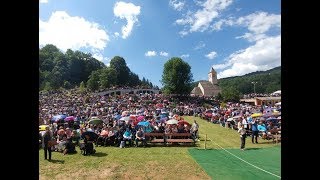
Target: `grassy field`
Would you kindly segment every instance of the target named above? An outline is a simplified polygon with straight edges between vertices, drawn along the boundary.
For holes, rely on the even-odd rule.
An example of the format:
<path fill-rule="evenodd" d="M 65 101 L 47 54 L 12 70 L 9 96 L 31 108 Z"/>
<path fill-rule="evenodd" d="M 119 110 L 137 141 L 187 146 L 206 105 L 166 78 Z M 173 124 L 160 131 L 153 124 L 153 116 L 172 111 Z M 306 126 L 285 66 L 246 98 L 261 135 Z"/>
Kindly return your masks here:
<path fill-rule="evenodd" d="M 191 123 L 196 119 L 200 126 L 200 141 L 198 141 L 196 147 L 187 147 L 183 146 L 179 147 L 160 147 L 162 146 L 144 148 L 140 147 L 123 148 L 113 147 L 96 147 L 96 154 L 89 156 L 82 156 L 77 146 L 77 153 L 63 156 L 61 153 L 53 152 L 51 161 L 44 160 L 43 150 L 39 149 L 39 171 L 40 179 L 210 179 L 215 178 L 208 175 L 194 159 L 190 155 L 188 149 L 193 148 L 203 149 L 205 142 L 208 149 L 220 148 L 215 143 L 225 148 L 239 148 L 240 144 L 239 136 L 235 130 L 227 129 L 223 128 L 218 125 L 210 123 L 195 117 L 185 117 L 185 119 Z M 276 146 L 271 141 L 259 140 L 259 144 L 252 144 L 248 138 L 246 148 L 262 148 Z M 209 140 L 204 142 L 206 133 Z"/>

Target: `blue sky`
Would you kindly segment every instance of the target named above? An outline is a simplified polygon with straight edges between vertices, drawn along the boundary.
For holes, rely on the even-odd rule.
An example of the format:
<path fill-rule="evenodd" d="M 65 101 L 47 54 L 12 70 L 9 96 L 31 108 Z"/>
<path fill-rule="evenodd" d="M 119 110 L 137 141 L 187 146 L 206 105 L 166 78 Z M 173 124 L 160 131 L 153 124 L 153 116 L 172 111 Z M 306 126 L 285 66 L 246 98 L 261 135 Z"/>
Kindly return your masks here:
<path fill-rule="evenodd" d="M 120 56 L 124 58 L 129 68 L 141 78 L 144 77 L 148 79 L 154 84 L 162 87 L 160 82 L 165 62 L 173 57 L 180 57 L 190 65 L 194 81 L 207 80 L 207 74 L 212 66 L 217 72 L 220 78 L 242 75 L 259 70 L 267 70 L 281 65 L 281 0 L 258 1 L 246 0 L 122 0 L 40 0 L 39 9 L 39 46 L 41 47 L 47 44 L 54 44 L 64 52 L 68 49 L 77 50 L 90 53 L 96 58 L 107 65 L 114 56 Z"/>

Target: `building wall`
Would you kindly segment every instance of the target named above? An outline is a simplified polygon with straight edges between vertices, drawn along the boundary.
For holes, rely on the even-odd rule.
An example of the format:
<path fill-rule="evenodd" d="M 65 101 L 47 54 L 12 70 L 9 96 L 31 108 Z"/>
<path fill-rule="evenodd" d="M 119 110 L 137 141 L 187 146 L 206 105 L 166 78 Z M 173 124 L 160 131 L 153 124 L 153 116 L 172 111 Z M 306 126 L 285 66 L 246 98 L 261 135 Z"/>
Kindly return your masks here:
<path fill-rule="evenodd" d="M 204 94 L 204 89 L 201 84 L 202 83 L 198 83 L 198 87 L 199 87 L 202 93 L 203 96 Z"/>

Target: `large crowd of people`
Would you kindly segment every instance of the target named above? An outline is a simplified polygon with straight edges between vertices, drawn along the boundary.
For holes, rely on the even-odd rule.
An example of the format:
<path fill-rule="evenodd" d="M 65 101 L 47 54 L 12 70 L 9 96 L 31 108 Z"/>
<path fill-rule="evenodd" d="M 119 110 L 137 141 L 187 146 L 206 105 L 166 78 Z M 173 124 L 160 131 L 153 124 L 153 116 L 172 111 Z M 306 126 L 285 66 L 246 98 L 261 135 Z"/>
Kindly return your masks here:
<path fill-rule="evenodd" d="M 237 130 L 242 124 L 249 132 L 253 131 L 252 127 L 255 127 L 255 123 L 266 128 L 260 127 L 263 136 L 267 137 L 270 132 L 277 131 L 281 131 L 281 121 L 279 113 L 274 117 L 274 111 L 279 112 L 282 108 L 266 106 L 258 107 L 246 104 L 234 103 L 228 103 L 225 107 L 220 107 L 219 102 L 213 102 L 211 107 L 206 106 L 204 102 L 209 100 L 205 97 L 198 97 L 168 96 L 161 94 L 130 94 L 111 96 L 102 96 L 87 92 L 80 93 L 76 90 L 61 90 L 44 93 L 40 93 L 39 98 L 39 125 L 48 125 L 54 139 L 57 143 L 52 148 L 52 150 L 60 151 L 66 154 L 74 150 L 73 145 L 80 145 L 81 140 L 87 141 L 85 137 L 81 135 L 85 132 L 94 132 L 98 137 L 93 141 L 96 146 L 109 146 L 128 147 L 137 146 L 141 140 L 142 147 L 146 145 L 144 134 L 146 132 L 162 132 L 166 133 L 175 132 L 179 133 L 186 132 L 192 133 L 195 139 L 199 138 L 198 134 L 199 124 L 177 123 L 171 124 L 165 123 L 171 119 L 182 120 L 184 115 L 201 117 L 209 122 L 218 123 L 222 126 L 227 128 L 231 128 Z M 73 117 L 73 121 L 65 121 L 55 118 L 58 115 L 64 115 L 64 117 Z M 102 123 L 90 123 L 90 119 L 100 119 Z M 209 110 L 213 113 L 208 118 L 202 114 Z M 262 113 L 257 117 L 251 118 L 253 113 Z M 149 122 L 144 125 L 139 125 L 140 121 Z M 275 122 L 267 118 L 276 118 Z M 41 132 L 40 138 L 45 133 Z M 252 139 L 253 144 L 255 139 Z"/>

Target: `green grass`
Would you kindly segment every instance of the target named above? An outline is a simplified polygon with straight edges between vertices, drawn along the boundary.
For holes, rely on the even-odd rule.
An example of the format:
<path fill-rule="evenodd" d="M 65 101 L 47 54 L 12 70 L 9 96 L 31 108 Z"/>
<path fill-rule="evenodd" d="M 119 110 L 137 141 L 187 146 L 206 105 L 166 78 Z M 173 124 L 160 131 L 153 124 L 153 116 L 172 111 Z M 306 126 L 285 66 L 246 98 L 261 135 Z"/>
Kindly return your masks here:
<path fill-rule="evenodd" d="M 235 130 L 226 129 L 219 126 L 194 117 L 184 117 L 187 121 L 192 122 L 195 118 L 200 126 L 200 137 L 201 141 L 197 142 L 197 147 L 161 147 L 161 146 L 142 148 L 142 147 L 121 148 L 117 147 L 95 147 L 96 154 L 89 156 L 82 156 L 78 147 L 76 149 L 78 153 L 63 156 L 61 153 L 53 152 L 51 162 L 44 160 L 43 150 L 39 149 L 39 171 L 40 179 L 212 179 L 189 153 L 188 148 L 204 149 L 204 140 L 205 134 L 220 145 L 226 148 L 239 148 L 240 144 L 240 140 L 239 136 Z M 247 140 L 247 148 L 250 147 L 262 148 L 275 146 L 276 145 L 268 142 L 260 139 L 260 144 L 252 144 Z M 207 141 L 207 148 L 219 148 L 211 141 Z"/>
<path fill-rule="evenodd" d="M 219 145 L 224 148 L 240 148 L 240 137 L 237 131 L 232 129 L 221 127 L 220 124 L 216 124 L 210 123 L 205 120 L 201 119 L 197 117 L 188 116 L 184 116 L 185 120 L 192 124 L 195 119 L 199 125 L 199 132 L 200 140 L 199 147 L 204 148 L 205 141 L 205 137 L 207 134 L 207 138 L 206 147 L 208 149 L 220 149 L 218 145 Z M 272 140 L 264 140 L 260 138 L 258 138 L 258 144 L 252 144 L 251 141 L 251 137 L 247 137 L 246 140 L 246 148 L 259 148 L 272 147 L 276 145 L 272 143 Z"/>

